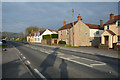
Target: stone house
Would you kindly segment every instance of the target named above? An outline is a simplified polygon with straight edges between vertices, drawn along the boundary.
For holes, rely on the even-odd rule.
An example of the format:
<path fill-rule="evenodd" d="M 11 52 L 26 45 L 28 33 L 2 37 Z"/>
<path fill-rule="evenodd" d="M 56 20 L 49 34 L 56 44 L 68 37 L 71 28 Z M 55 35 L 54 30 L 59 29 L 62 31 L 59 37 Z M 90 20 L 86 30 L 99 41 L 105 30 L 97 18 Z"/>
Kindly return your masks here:
<path fill-rule="evenodd" d="M 101 25 L 92 24 L 84 23 L 81 18 L 80 13 L 77 18 L 79 19 L 76 21 L 74 21 L 74 26 L 73 28 L 73 23 L 70 23 L 66 24 L 66 20 L 64 20 L 64 25 L 60 28 L 58 30 L 58 35 L 59 35 L 58 39 L 59 41 L 63 40 L 61 41 L 66 41 L 66 44 L 70 46 L 74 46 L 72 45 L 77 46 L 98 46 L 98 44 L 100 44 L 101 35 L 103 32 L 103 22 L 101 19 L 100 24 Z"/>

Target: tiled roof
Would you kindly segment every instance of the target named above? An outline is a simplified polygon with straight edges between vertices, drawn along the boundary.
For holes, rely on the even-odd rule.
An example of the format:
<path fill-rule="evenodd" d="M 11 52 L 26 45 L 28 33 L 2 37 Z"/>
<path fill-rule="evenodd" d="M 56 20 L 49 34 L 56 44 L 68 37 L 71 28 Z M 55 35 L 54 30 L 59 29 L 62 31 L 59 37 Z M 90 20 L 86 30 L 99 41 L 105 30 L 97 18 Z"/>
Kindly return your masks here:
<path fill-rule="evenodd" d="M 91 29 L 102 29 L 104 28 L 99 26 L 101 25 L 92 24 L 84 23 Z"/>
<path fill-rule="evenodd" d="M 103 31 L 103 27 L 100 27 L 100 25 L 92 24 L 84 23 L 91 29 L 102 29 Z M 69 29 L 74 26 L 71 24 L 73 23 L 68 23 L 70 24 L 67 24 L 62 27 L 57 30 L 59 31 L 60 30 Z M 79 21 L 75 21 L 74 24 L 75 24 Z"/>
<path fill-rule="evenodd" d="M 116 15 L 118 16 L 114 16 L 114 19 L 109 20 L 103 25 L 111 24 L 115 23 L 117 19 L 118 21 L 120 19 L 120 15 Z"/>
<path fill-rule="evenodd" d="M 72 23 L 68 23 L 70 24 L 67 24 L 58 29 L 58 32 L 60 30 L 69 29 L 73 26 Z M 75 25 L 78 21 L 75 21 L 74 24 Z"/>
<path fill-rule="evenodd" d="M 108 32 L 113 35 L 116 35 L 113 31 L 109 30 L 105 30 Z"/>
<path fill-rule="evenodd" d="M 50 30 L 51 32 L 55 32 L 57 33 L 59 32 L 55 30 L 47 29 Z"/>
<path fill-rule="evenodd" d="M 30 33 L 29 36 L 34 36 L 34 33 L 38 33 L 38 31 L 34 31 Z M 47 29 L 42 30 L 44 29 L 40 29 L 39 31 L 40 35 Z"/>

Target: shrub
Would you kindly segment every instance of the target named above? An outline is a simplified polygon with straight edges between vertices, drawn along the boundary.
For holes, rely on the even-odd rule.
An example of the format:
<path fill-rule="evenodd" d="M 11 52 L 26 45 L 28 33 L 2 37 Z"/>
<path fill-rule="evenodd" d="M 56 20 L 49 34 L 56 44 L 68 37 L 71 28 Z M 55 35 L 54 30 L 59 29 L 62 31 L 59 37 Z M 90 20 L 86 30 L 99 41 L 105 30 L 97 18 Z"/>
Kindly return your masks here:
<path fill-rule="evenodd" d="M 51 39 L 51 36 L 49 35 L 43 35 L 43 39 Z"/>
<path fill-rule="evenodd" d="M 58 38 L 58 34 L 51 34 L 51 38 Z"/>
<path fill-rule="evenodd" d="M 66 42 L 64 41 L 59 41 L 59 44 L 66 44 Z"/>

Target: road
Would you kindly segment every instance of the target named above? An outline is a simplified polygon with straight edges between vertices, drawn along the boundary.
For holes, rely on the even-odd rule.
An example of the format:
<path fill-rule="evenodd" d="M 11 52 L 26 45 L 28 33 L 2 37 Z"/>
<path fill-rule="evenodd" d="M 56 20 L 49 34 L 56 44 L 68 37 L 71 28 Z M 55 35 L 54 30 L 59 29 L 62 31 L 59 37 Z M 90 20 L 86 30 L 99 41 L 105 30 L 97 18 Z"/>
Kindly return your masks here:
<path fill-rule="evenodd" d="M 13 45 L 21 52 L 22 56 L 28 60 L 31 66 L 32 66 L 46 78 L 117 78 L 118 76 L 118 59 L 114 58 L 107 57 L 98 55 L 92 55 L 79 52 L 75 52 L 62 49 L 59 49 L 59 47 L 51 48 L 52 47 L 40 46 L 28 44 L 21 44 L 23 43 L 9 41 L 9 43 L 11 43 Z"/>

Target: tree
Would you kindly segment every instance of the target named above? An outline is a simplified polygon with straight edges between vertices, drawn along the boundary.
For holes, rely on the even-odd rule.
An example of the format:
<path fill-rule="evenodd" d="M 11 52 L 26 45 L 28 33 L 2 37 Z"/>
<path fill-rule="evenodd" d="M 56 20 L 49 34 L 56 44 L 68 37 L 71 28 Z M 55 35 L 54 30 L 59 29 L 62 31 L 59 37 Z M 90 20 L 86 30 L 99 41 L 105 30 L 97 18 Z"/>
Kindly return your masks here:
<path fill-rule="evenodd" d="M 6 37 L 7 36 L 2 36 L 2 39 L 5 39 Z"/>
<path fill-rule="evenodd" d="M 34 31 L 38 31 L 39 28 L 36 26 L 31 26 L 27 28 L 26 27 L 25 33 L 27 37 L 32 31 L 33 30 Z"/>

